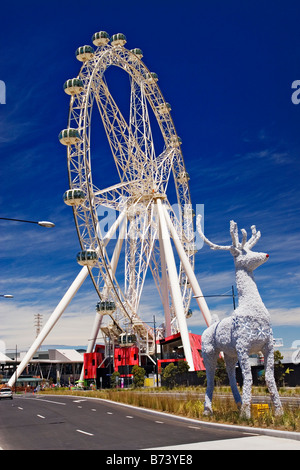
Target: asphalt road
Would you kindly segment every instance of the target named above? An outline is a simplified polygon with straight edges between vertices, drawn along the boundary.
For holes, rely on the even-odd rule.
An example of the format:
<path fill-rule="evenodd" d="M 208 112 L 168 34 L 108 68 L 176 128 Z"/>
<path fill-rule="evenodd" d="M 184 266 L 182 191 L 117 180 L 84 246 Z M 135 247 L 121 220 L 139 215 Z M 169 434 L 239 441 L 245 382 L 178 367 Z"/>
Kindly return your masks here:
<path fill-rule="evenodd" d="M 173 448 L 199 448 L 199 443 L 207 444 L 209 448 L 230 448 L 231 443 L 239 442 L 240 449 L 242 441 L 246 443 L 251 439 L 259 439 L 262 443 L 262 436 L 258 436 L 253 432 L 242 432 L 238 430 L 222 429 L 215 427 L 209 427 L 191 421 L 149 411 L 117 404 L 102 400 L 76 397 L 35 395 L 28 394 L 24 396 L 16 395 L 13 400 L 0 400 L 0 447 L 4 450 L 129 450 Z M 295 445 L 300 449 L 300 441 L 294 441 Z"/>

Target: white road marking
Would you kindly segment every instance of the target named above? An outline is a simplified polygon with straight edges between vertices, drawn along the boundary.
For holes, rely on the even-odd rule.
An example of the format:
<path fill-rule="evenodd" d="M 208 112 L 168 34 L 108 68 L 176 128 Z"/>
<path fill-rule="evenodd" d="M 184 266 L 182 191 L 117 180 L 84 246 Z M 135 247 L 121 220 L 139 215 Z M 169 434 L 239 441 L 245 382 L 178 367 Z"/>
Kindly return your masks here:
<path fill-rule="evenodd" d="M 89 433 L 88 432 L 78 429 L 76 431 L 83 434 L 91 436 L 92 436 L 95 434 Z"/>
<path fill-rule="evenodd" d="M 32 398 L 28 397 L 30 398 L 25 398 L 25 400 L 29 399 L 30 401 L 30 399 L 34 400 L 47 402 L 60 405 L 66 405 L 66 403 L 62 402 L 58 402 L 51 400 L 44 399 L 40 398 Z"/>
<path fill-rule="evenodd" d="M 96 410 L 97 409 L 92 409 L 90 410 L 95 412 Z"/>
<path fill-rule="evenodd" d="M 23 408 L 22 407 L 18 407 L 18 409 L 23 410 Z"/>
<path fill-rule="evenodd" d="M 126 418 L 133 419 L 133 416 L 128 416 L 130 415 L 126 416 Z"/>
<path fill-rule="evenodd" d="M 155 421 L 155 423 L 162 424 L 164 424 L 164 422 L 160 421 Z"/>
<path fill-rule="evenodd" d="M 110 412 L 107 412 L 107 414 L 112 415 L 114 413 Z"/>
<path fill-rule="evenodd" d="M 195 426 L 188 426 L 188 428 L 193 429 L 198 429 L 198 430 L 202 428 Z"/>
<path fill-rule="evenodd" d="M 37 417 L 44 419 L 45 419 L 45 416 L 38 414 L 37 413 Z"/>

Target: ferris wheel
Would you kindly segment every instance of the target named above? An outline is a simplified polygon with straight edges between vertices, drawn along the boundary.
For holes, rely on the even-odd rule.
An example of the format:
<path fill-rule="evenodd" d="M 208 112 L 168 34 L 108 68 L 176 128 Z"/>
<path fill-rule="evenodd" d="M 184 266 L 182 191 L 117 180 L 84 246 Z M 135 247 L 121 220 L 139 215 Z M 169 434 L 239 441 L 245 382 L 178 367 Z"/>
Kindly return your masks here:
<path fill-rule="evenodd" d="M 78 263 L 87 267 L 100 300 L 97 306 L 96 328 L 90 343 L 92 349 L 98 325 L 106 335 L 120 335 L 126 324 L 149 347 L 154 347 L 153 330 L 143 321 L 140 303 L 149 270 L 156 285 L 164 309 L 165 319 L 162 335 L 167 336 L 179 332 L 184 336 L 187 332 L 185 319 L 191 314 L 190 305 L 192 293 L 191 284 L 181 259 L 178 269 L 172 254 L 168 230 L 178 243 L 189 265 L 193 271 L 195 248 L 193 222 L 193 214 L 188 182 L 189 176 L 186 170 L 181 150 L 181 141 L 176 132 L 170 112 L 172 108 L 165 100 L 157 84 L 158 77 L 148 69 L 142 61 L 143 53 L 137 48 L 131 50 L 125 49 L 126 37 L 120 33 L 110 37 L 105 31 L 94 33 L 92 40 L 95 48 L 86 45 L 77 49 L 76 56 L 83 64 L 77 77 L 66 81 L 64 85 L 65 92 L 71 96 L 68 125 L 59 135 L 60 142 L 67 146 L 69 181 L 70 188 L 64 195 L 65 203 L 72 206 L 81 249 L 77 256 Z M 104 175 L 95 182 L 93 168 L 101 165 L 101 156 L 97 159 L 91 150 L 94 131 L 91 124 L 93 107 L 98 109 L 116 169 L 115 180 L 108 185 Z M 128 75 L 130 86 L 128 93 L 129 112 L 126 118 L 110 90 L 106 72 L 111 67 L 118 67 Z M 103 207 L 116 212 L 116 220 L 104 234 L 98 216 Z M 168 189 L 176 194 L 176 204 L 171 204 L 168 197 Z M 125 244 L 125 258 L 120 269 L 120 251 Z M 107 247 L 114 240 L 114 248 L 110 257 Z M 104 316 L 110 317 L 107 326 L 103 325 Z M 121 271 L 122 287 L 118 280 L 117 271 Z M 189 357 L 188 343 L 184 346 L 186 357 Z"/>
<path fill-rule="evenodd" d="M 59 304 L 18 368 L 17 377 L 52 328 L 85 279 L 89 274 L 99 297 L 95 319 L 86 352 L 92 352 L 100 327 L 105 336 L 116 338 L 126 332 L 137 337 L 140 348 L 147 354 L 153 354 L 156 340 L 154 331 L 145 320 L 141 303 L 143 291 L 150 279 L 156 286 L 164 313 L 164 325 L 155 331 L 165 337 L 180 332 L 185 356 L 191 370 L 194 370 L 186 319 L 191 315 L 190 302 L 194 294 L 206 323 L 210 324 L 210 314 L 194 273 L 194 262 L 195 248 L 192 207 L 189 188 L 189 176 L 186 170 L 181 149 L 181 140 L 176 131 L 171 114 L 171 105 L 166 102 L 158 85 L 158 76 L 149 70 L 143 62 L 141 49 L 125 49 L 126 37 L 120 33 L 110 37 L 104 30 L 93 34 L 92 40 L 94 47 L 86 45 L 76 49 L 76 57 L 82 64 L 77 77 L 69 79 L 64 83 L 64 90 L 70 97 L 68 126 L 59 133 L 59 140 L 67 149 L 69 188 L 64 194 L 64 202 L 72 207 L 81 250 L 77 255 L 77 261 L 83 268 Z M 126 92 L 119 93 L 120 104 L 110 89 L 111 69 L 117 69 L 127 76 L 129 85 Z M 94 149 L 92 140 L 98 137 L 99 129 L 94 126 L 95 111 L 99 117 L 109 149 Z M 116 214 L 112 224 L 102 224 L 103 208 Z M 114 167 L 115 173 L 107 163 L 109 157 Z M 123 103 L 126 97 L 127 103 L 126 111 Z"/>

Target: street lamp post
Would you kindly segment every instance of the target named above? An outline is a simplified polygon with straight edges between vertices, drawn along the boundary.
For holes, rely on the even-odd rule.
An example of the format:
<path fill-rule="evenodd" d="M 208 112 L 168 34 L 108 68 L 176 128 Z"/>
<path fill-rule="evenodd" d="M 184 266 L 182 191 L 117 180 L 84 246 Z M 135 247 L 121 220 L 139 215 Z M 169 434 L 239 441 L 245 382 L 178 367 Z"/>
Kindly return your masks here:
<path fill-rule="evenodd" d="M 0 220 L 4 220 L 9 221 L 27 223 L 36 224 L 47 228 L 51 228 L 55 226 L 55 224 L 49 221 L 36 221 L 20 219 L 8 218 L 4 217 L 0 217 Z M 15 374 L 14 374 L 16 379 L 15 382 L 15 393 L 17 389 L 17 347 L 16 345 L 16 349 L 15 368 Z M 13 298 L 13 295 L 7 294 L 0 294 L 0 297 L 9 298 Z"/>
<path fill-rule="evenodd" d="M 15 357 L 15 373 L 16 375 L 17 367 L 17 346 L 16 344 Z M 15 395 L 17 391 L 17 379 L 15 382 Z"/>
<path fill-rule="evenodd" d="M 153 315 L 153 327 L 154 331 L 155 347 L 155 361 L 156 381 L 156 385 L 157 387 L 159 386 L 159 382 L 158 365 L 157 351 L 156 334 L 156 322 L 155 315 Z"/>
<path fill-rule="evenodd" d="M 157 388 L 159 385 L 159 381 L 158 364 L 157 352 L 156 333 L 156 318 L 154 314 L 153 317 L 153 322 L 144 322 L 148 324 L 153 324 L 154 340 L 154 344 L 155 352 L 154 350 L 155 356 L 155 369 L 156 380 L 156 384 Z"/>

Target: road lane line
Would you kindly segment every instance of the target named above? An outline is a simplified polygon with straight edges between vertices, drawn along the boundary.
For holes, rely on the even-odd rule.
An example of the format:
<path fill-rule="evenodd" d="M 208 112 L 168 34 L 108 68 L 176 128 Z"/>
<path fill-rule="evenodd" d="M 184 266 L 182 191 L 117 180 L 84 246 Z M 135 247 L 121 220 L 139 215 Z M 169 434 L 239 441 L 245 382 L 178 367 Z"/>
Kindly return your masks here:
<path fill-rule="evenodd" d="M 37 413 L 37 417 L 44 419 L 45 419 L 45 416 L 38 414 Z"/>
<path fill-rule="evenodd" d="M 22 407 L 18 407 L 18 409 L 23 410 L 23 408 Z"/>
<path fill-rule="evenodd" d="M 32 400 L 41 401 L 48 402 L 54 404 L 62 405 L 66 405 L 66 403 L 62 402 L 58 402 L 51 400 L 44 399 L 40 398 L 33 398 L 27 397 L 29 398 L 25 398 L 25 400 Z"/>
<path fill-rule="evenodd" d="M 89 433 L 88 432 L 78 429 L 76 431 L 83 434 L 91 436 L 92 436 L 95 434 Z"/>

